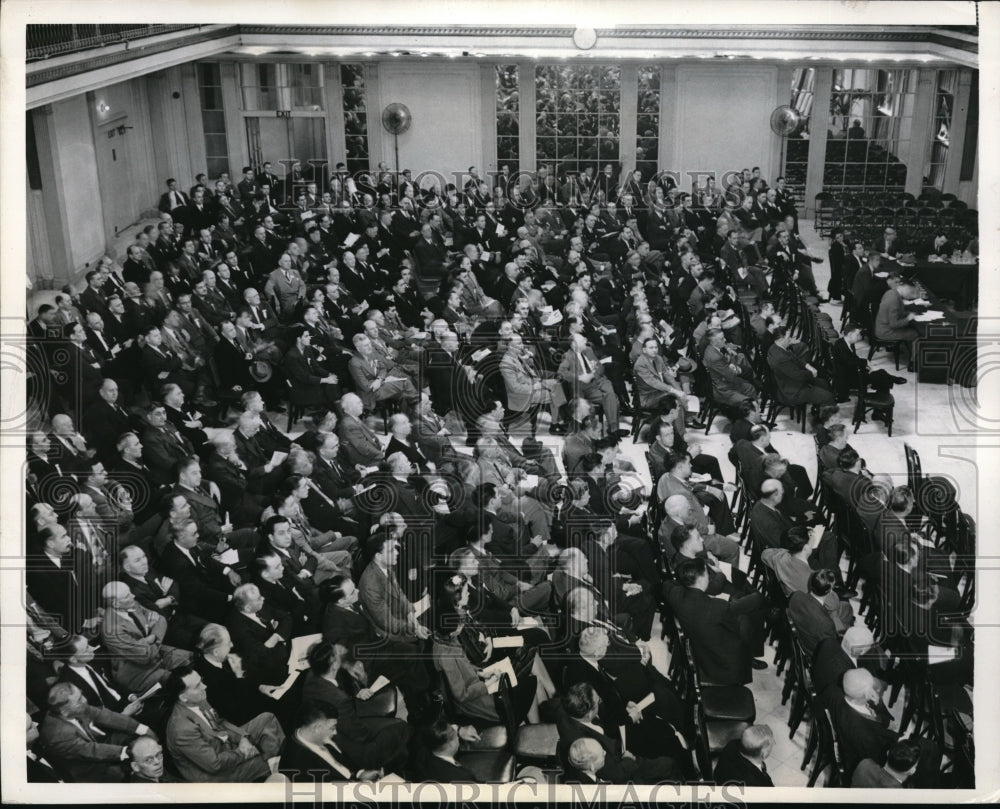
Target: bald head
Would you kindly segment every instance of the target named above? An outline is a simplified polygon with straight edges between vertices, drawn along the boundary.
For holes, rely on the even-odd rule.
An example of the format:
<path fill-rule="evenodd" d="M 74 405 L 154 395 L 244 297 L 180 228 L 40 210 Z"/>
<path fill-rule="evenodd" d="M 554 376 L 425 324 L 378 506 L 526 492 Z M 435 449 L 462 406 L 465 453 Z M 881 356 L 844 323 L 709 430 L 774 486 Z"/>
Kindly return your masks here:
<path fill-rule="evenodd" d="M 874 679 L 872 674 L 867 669 L 857 668 L 845 672 L 843 679 L 843 690 L 846 697 L 850 700 L 859 702 L 866 700 L 873 688 L 874 684 Z"/>
<path fill-rule="evenodd" d="M 665 511 L 671 517 L 678 521 L 684 521 L 690 512 L 690 504 L 687 498 L 683 495 L 673 495 L 667 498 L 664 504 Z"/>
<path fill-rule="evenodd" d="M 856 625 L 847 629 L 842 640 L 842 648 L 846 653 L 852 657 L 857 657 L 869 651 L 874 643 L 874 638 L 872 633 L 867 626 L 861 625 Z"/>

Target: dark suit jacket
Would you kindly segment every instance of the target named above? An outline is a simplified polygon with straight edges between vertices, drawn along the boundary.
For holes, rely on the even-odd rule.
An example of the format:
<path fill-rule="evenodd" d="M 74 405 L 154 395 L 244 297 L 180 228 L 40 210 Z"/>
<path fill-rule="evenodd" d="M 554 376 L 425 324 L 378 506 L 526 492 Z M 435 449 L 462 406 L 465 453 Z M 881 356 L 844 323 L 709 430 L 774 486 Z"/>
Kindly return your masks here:
<path fill-rule="evenodd" d="M 774 785 L 770 775 L 762 771 L 740 753 L 740 739 L 734 739 L 728 743 L 719 756 L 714 772 L 714 780 L 717 785 L 730 783 L 743 785 L 751 787 L 773 787 Z"/>
<path fill-rule="evenodd" d="M 767 360 L 773 372 L 777 391 L 782 400 L 794 404 L 800 403 L 804 393 L 810 388 L 814 386 L 816 378 L 805 368 L 803 362 L 792 353 L 781 348 L 777 344 L 772 344 L 767 353 Z"/>
<path fill-rule="evenodd" d="M 811 595 L 797 590 L 790 595 L 788 607 L 789 615 L 797 631 L 803 650 L 808 657 L 812 656 L 820 642 L 829 638 L 837 638 L 838 634 L 835 625 L 826 608 Z"/>
<path fill-rule="evenodd" d="M 90 444 L 95 448 L 102 459 L 108 463 L 117 457 L 116 444 L 119 437 L 133 428 L 132 421 L 127 412 L 119 405 L 113 406 L 101 399 L 90 406 L 85 412 L 81 421 L 81 429 Z"/>
<path fill-rule="evenodd" d="M 898 734 L 890 729 L 891 715 L 883 703 L 878 703 L 875 707 L 876 718 L 864 716 L 848 705 L 842 691 L 836 687 L 831 687 L 819 702 L 828 707 L 838 739 L 845 772 L 850 776 L 861 760 L 869 758 L 877 762 L 885 762 L 886 749 L 898 739 Z"/>
<path fill-rule="evenodd" d="M 83 621 L 97 615 L 99 582 L 94 574 L 93 559 L 89 551 L 76 548 L 61 558 L 62 568 L 57 568 L 48 557 L 41 553 L 27 557 L 26 583 L 28 590 L 39 606 L 59 622 L 64 629 L 71 632 L 78 632 L 82 626 Z"/>
<path fill-rule="evenodd" d="M 267 626 L 262 626 L 234 608 L 227 623 L 236 650 L 243 660 L 247 679 L 256 685 L 264 684 L 279 685 L 287 678 L 290 647 L 288 643 L 292 636 L 292 617 L 266 604 L 258 616 Z M 284 640 L 271 648 L 266 648 L 265 643 L 276 631 Z"/>
<path fill-rule="evenodd" d="M 623 768 L 622 749 L 619 737 L 598 733 L 577 720 L 561 713 L 557 721 L 559 734 L 558 753 L 564 769 L 568 774 L 578 772 L 569 764 L 568 752 L 573 742 L 580 738 L 591 738 L 597 741 L 605 751 L 605 764 L 597 774 L 600 778 L 611 783 L 619 784 L 628 782 L 628 772 Z"/>
<path fill-rule="evenodd" d="M 295 737 L 291 736 L 281 757 L 278 770 L 292 781 L 313 783 L 318 780 L 334 782 L 342 782 L 346 780 L 342 773 L 335 769 L 319 756 L 301 744 Z M 357 768 L 352 767 L 346 758 L 337 758 L 338 762 L 351 771 L 352 777 L 356 772 Z"/>
<path fill-rule="evenodd" d="M 119 712 L 128 705 L 127 696 L 121 689 L 114 689 L 118 694 L 117 699 L 109 689 L 114 687 L 108 676 L 91 665 L 90 674 L 96 684 L 96 688 L 91 686 L 77 671 L 69 666 L 64 667 L 59 678 L 59 682 L 69 683 L 78 687 L 89 704 L 98 708 L 105 708 L 113 712 Z"/>
<path fill-rule="evenodd" d="M 417 763 L 414 768 L 416 781 L 443 783 L 476 783 L 478 780 L 474 774 L 460 763 L 457 766 L 426 751 L 421 750 Z"/>
<path fill-rule="evenodd" d="M 857 355 L 856 350 L 842 338 L 838 338 L 834 343 L 832 348 L 834 383 L 834 389 L 838 399 L 847 399 L 852 388 L 857 388 L 859 384 L 859 375 L 861 371 L 867 364 L 865 359 Z"/>
<path fill-rule="evenodd" d="M 174 579 L 179 588 L 181 604 L 185 610 L 198 616 L 217 623 L 224 623 L 229 611 L 229 600 L 232 590 L 231 584 L 221 572 L 217 563 L 210 559 L 197 547 L 191 549 L 190 554 L 201 564 L 195 565 L 178 549 L 174 543 L 170 541 L 160 554 L 160 570 Z"/>
<path fill-rule="evenodd" d="M 243 725 L 263 712 L 274 711 L 275 701 L 262 695 L 257 686 L 246 677 L 237 678 L 226 661 L 221 669 L 209 663 L 199 653 L 191 664 L 201 676 L 208 692 L 207 698 L 209 703 L 223 719 L 237 725 Z M 247 663 L 244 659 L 244 671 Z"/>
<path fill-rule="evenodd" d="M 694 588 L 686 588 L 675 582 L 667 582 L 665 588 L 669 605 L 691 641 L 694 655 L 705 682 L 722 685 L 737 685 L 752 682 L 751 655 L 741 635 L 737 621 L 738 615 L 760 608 L 764 597 L 757 591 L 743 598 L 733 598 L 728 602 L 711 597 Z"/>

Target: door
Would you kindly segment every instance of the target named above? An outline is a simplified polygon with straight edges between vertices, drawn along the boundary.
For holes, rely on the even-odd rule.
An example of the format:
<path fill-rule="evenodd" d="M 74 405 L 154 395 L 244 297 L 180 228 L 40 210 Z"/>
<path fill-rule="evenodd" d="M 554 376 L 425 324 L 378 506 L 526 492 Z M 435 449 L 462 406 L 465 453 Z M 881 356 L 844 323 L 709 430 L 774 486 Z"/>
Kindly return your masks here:
<path fill-rule="evenodd" d="M 112 242 L 122 230 L 134 224 L 136 208 L 134 204 L 130 167 L 129 150 L 126 140 L 129 135 L 127 117 L 108 125 L 97 128 L 95 148 L 101 193 L 100 198 L 107 241 Z"/>
<path fill-rule="evenodd" d="M 291 117 L 285 118 L 260 116 L 246 118 L 248 151 L 255 169 L 259 169 L 265 162 L 270 162 L 274 173 L 282 178 L 289 170 L 295 159 L 300 161 L 305 172 L 312 161 L 326 161 L 327 149 L 324 118 L 318 117 Z"/>

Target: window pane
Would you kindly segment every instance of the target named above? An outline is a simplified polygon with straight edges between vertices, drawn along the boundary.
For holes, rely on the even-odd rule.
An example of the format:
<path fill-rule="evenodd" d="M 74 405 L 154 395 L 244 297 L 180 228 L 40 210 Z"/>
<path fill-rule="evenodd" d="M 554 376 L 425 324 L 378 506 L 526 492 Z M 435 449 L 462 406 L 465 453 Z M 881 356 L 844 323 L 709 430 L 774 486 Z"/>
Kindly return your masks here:
<path fill-rule="evenodd" d="M 340 69 L 345 125 L 345 143 L 348 171 L 352 173 L 368 170 L 368 121 L 366 111 L 366 98 L 363 66 L 359 64 L 341 64 Z"/>
<path fill-rule="evenodd" d="M 619 68 L 588 65 L 542 65 L 535 68 L 536 94 L 536 149 L 538 161 L 557 159 L 557 180 L 563 183 L 566 173 L 578 172 L 587 161 L 594 164 L 605 159 L 617 162 L 619 154 L 621 92 Z M 657 131 L 659 68 L 643 69 L 643 91 L 648 97 L 648 106 L 640 111 L 651 116 Z"/>

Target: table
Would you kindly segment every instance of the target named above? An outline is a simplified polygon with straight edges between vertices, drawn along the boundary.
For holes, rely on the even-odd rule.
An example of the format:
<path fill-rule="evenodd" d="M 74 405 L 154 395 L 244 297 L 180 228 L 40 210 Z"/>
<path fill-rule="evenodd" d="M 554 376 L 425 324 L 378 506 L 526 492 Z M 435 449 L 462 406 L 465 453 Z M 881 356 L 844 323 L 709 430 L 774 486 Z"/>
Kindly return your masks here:
<path fill-rule="evenodd" d="M 918 367 L 917 380 L 924 383 L 945 384 L 952 382 L 967 387 L 975 387 L 977 383 L 978 316 L 975 312 L 961 310 L 946 302 L 937 294 L 921 282 L 923 289 L 922 297 L 931 305 L 924 307 L 916 307 L 906 304 L 907 311 L 922 312 L 930 309 L 944 312 L 944 318 L 931 322 L 913 322 L 912 325 L 920 335 L 915 346 Z M 873 298 L 878 302 L 888 288 L 885 282 L 888 270 L 875 274 L 873 290 Z M 882 262 L 893 270 L 896 262 Z"/>
<path fill-rule="evenodd" d="M 967 264 L 921 260 L 911 264 L 902 264 L 892 261 L 884 261 L 883 265 L 890 265 L 904 276 L 919 281 L 926 289 L 942 298 L 954 301 L 956 310 L 969 310 L 977 299 L 979 266 L 978 262 Z"/>

